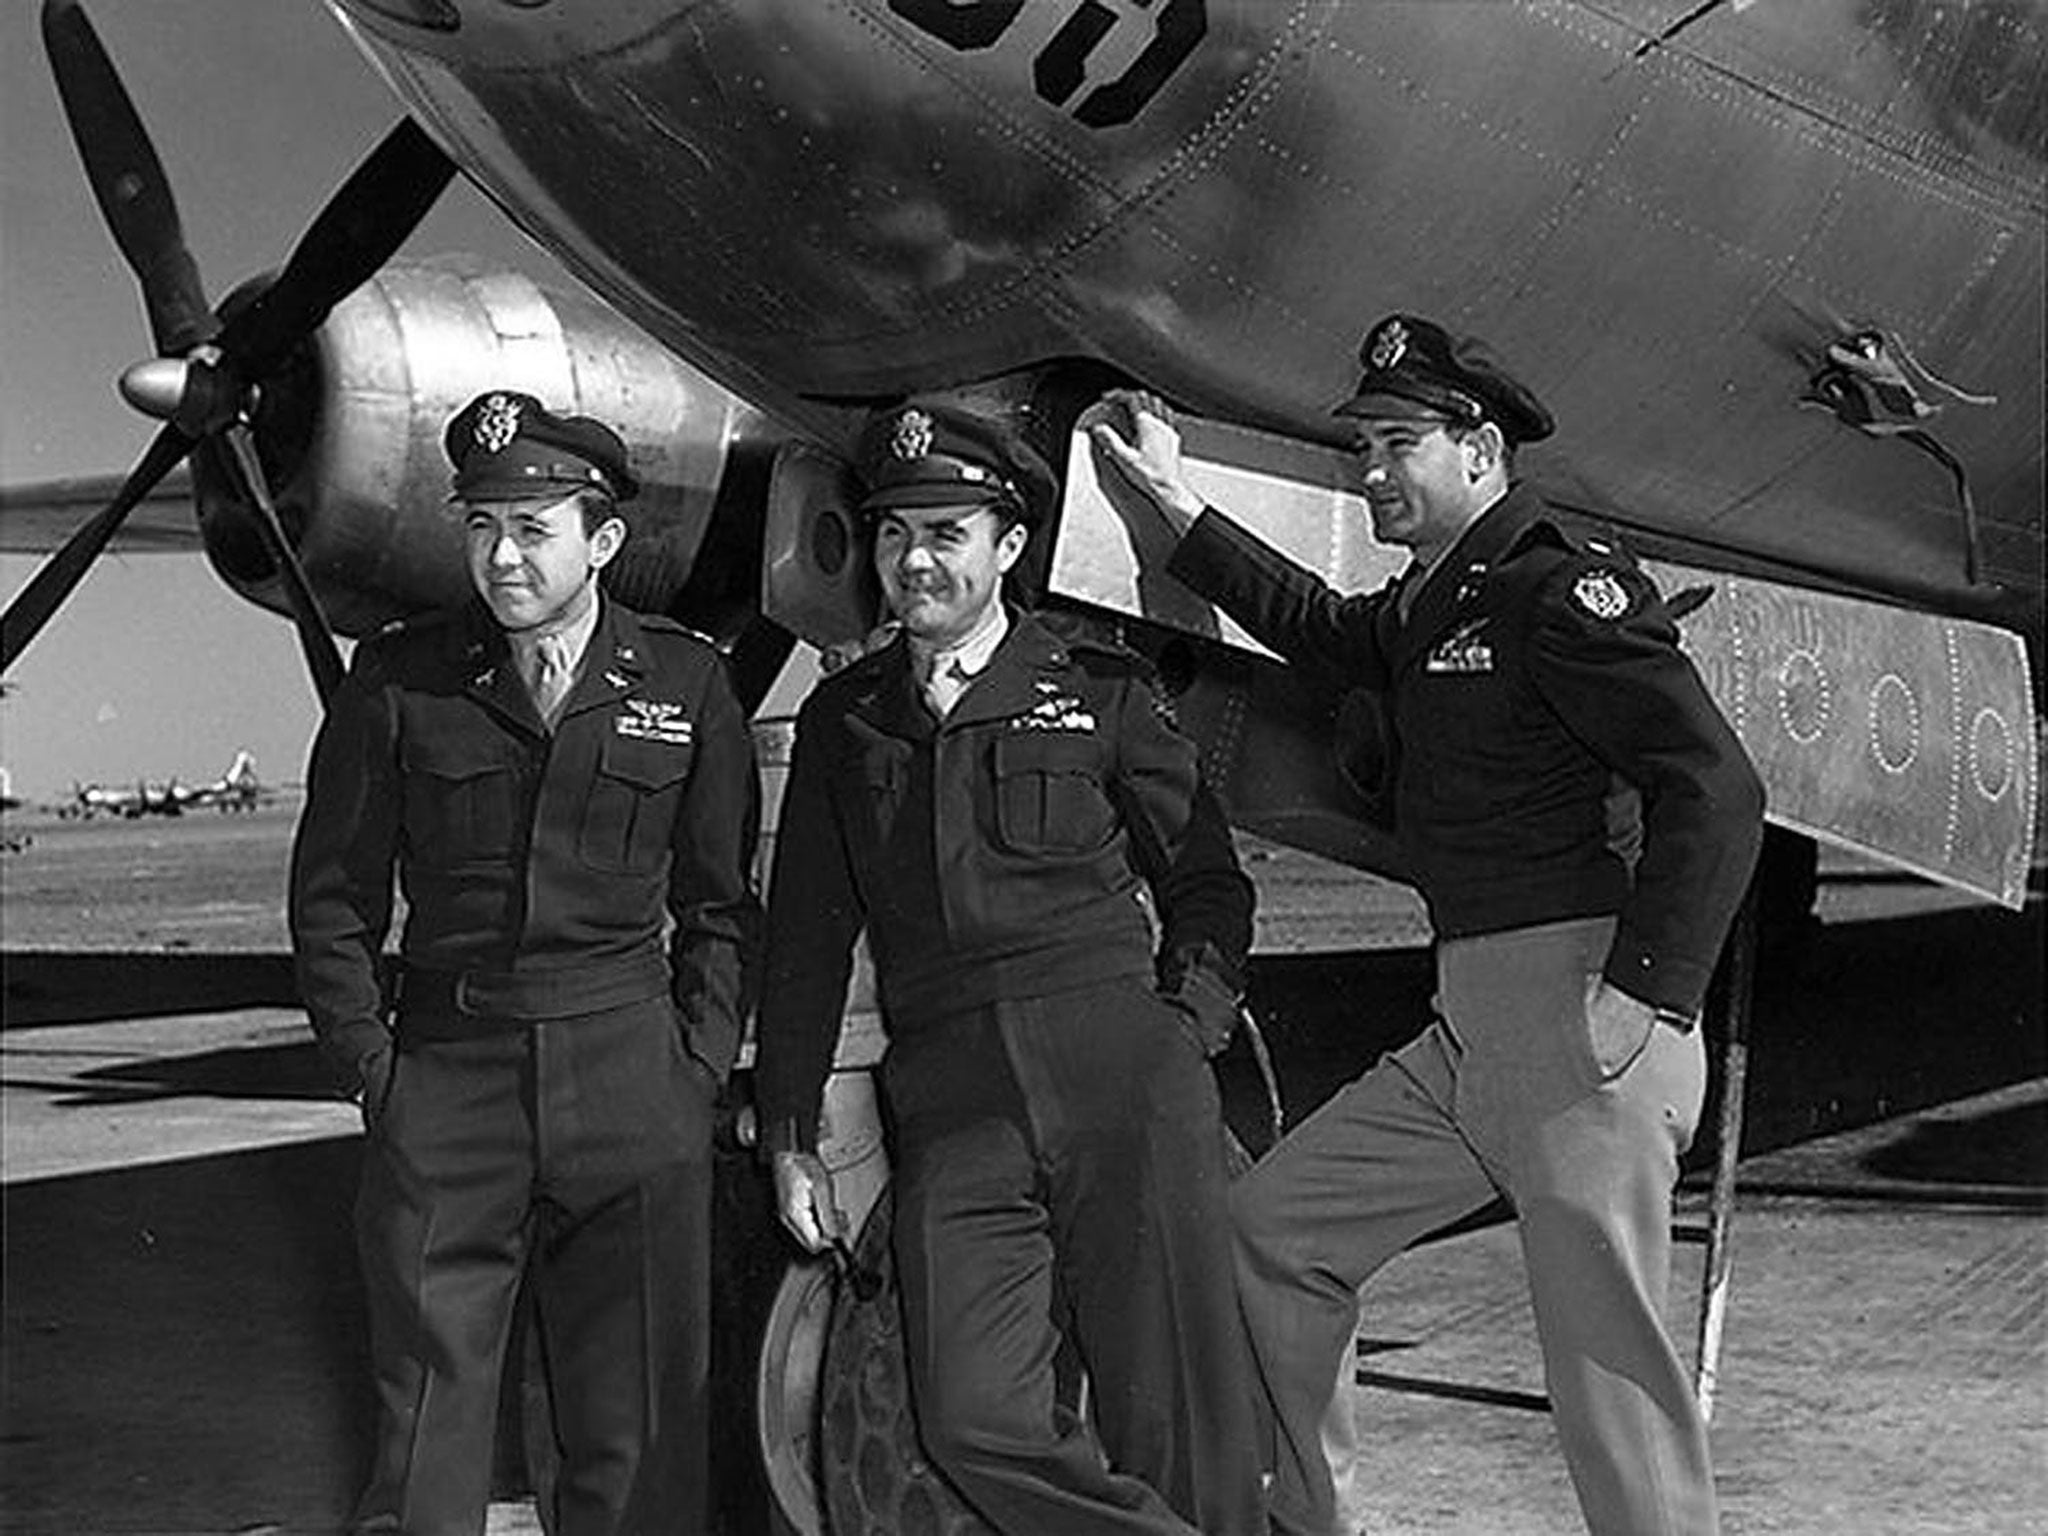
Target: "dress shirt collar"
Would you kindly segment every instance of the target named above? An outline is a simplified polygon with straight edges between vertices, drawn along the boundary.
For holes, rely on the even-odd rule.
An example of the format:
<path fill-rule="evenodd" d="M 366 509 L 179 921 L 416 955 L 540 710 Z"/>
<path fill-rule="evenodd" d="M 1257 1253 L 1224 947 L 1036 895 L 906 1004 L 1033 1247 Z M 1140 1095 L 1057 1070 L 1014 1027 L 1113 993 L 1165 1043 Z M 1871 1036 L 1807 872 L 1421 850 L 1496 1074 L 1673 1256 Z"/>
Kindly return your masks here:
<path fill-rule="evenodd" d="M 964 677 L 971 678 L 983 671 L 1010 628 L 1010 620 L 1005 606 L 999 602 L 991 605 L 990 613 L 975 630 L 955 645 L 944 647 L 926 647 L 911 639 L 911 656 L 915 674 L 920 680 L 929 679 L 950 665 L 957 666 Z"/>
<path fill-rule="evenodd" d="M 551 633 L 559 635 L 565 647 L 570 674 L 573 678 L 580 670 L 582 660 L 597 626 L 603 601 L 600 593 L 593 587 L 590 601 L 578 615 L 558 625 L 540 625 L 524 630 L 507 632 L 507 640 L 519 674 L 523 678 L 531 678 L 536 654 L 542 635 Z"/>

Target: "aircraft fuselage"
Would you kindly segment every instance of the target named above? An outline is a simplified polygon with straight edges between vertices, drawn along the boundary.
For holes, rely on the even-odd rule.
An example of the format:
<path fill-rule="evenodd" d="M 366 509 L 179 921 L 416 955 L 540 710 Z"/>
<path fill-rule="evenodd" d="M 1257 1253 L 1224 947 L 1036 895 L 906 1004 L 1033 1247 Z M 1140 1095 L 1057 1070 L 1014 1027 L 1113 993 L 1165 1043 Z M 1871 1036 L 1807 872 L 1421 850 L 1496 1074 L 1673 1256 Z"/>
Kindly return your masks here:
<path fill-rule="evenodd" d="M 627 315 L 717 379 L 793 421 L 830 432 L 832 413 L 817 403 L 990 377 L 1066 356 L 1101 359 L 1193 409 L 1307 438 L 1329 437 L 1328 407 L 1350 380 L 1354 339 L 1381 312 L 1415 309 L 1484 336 L 1537 387 L 1564 423 L 1556 451 L 1530 457 L 1530 471 L 1574 506 L 1945 609 L 2038 624 L 2042 504 L 2044 8 L 2038 1 L 1810 0 L 1701 8 L 1575 2 L 1269 5 L 1260 0 L 1112 7 L 1095 0 L 870 0 L 867 4 L 637 5 L 560 9 L 336 0 L 403 97 L 506 210 Z M 1803 398 L 1826 366 L 1826 346 L 1868 329 L 1887 335 L 1923 378 L 1924 423 L 1966 473 Z M 1983 582 L 1964 580 L 1961 490 L 1981 523 Z"/>

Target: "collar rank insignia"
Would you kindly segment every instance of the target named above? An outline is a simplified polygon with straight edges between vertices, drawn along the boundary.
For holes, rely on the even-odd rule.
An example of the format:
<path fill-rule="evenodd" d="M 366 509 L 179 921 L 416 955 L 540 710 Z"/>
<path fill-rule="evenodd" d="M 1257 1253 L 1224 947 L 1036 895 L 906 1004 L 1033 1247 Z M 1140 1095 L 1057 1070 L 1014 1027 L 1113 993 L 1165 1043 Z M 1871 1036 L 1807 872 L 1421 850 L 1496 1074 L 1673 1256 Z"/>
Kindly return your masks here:
<path fill-rule="evenodd" d="M 1591 616 L 1608 621 L 1624 617 L 1632 608 L 1632 599 L 1614 571 L 1609 569 L 1595 569 L 1579 576 L 1572 587 L 1572 599 Z"/>
<path fill-rule="evenodd" d="M 693 740 L 693 724 L 680 702 L 628 699 L 623 701 L 624 711 L 613 719 L 616 735 L 629 739 L 651 741 L 673 745 L 687 745 Z"/>
<path fill-rule="evenodd" d="M 1480 619 L 1461 626 L 1432 649 L 1425 661 L 1425 672 L 1437 674 L 1485 674 L 1494 671 L 1494 651 L 1480 633 L 1488 621 Z"/>
<path fill-rule="evenodd" d="M 491 394 L 473 426 L 474 444 L 490 453 L 499 453 L 518 435 L 521 411 L 520 402 L 503 394 Z"/>
<path fill-rule="evenodd" d="M 897 420 L 893 428 L 890 441 L 890 450 L 897 459 L 907 461 L 921 459 L 930 453 L 933 440 L 933 420 L 925 411 L 911 409 L 904 412 Z"/>
<path fill-rule="evenodd" d="M 1401 320 L 1395 319 L 1383 326 L 1374 339 L 1369 358 L 1370 366 L 1376 371 L 1385 371 L 1394 368 L 1405 355 L 1410 335 Z"/>

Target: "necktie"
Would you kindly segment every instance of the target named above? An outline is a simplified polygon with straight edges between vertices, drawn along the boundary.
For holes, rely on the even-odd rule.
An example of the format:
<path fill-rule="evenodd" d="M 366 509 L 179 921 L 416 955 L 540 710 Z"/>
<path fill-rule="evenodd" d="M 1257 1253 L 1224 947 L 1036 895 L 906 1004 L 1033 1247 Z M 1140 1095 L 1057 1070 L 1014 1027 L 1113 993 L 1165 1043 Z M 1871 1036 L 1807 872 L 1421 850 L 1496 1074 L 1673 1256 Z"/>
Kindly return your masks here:
<path fill-rule="evenodd" d="M 538 638 L 535 649 L 531 690 L 536 707 L 545 722 L 552 725 L 557 717 L 571 683 L 571 669 L 565 639 L 557 634 L 547 634 Z"/>
<path fill-rule="evenodd" d="M 928 675 L 922 686 L 925 698 L 940 719 L 944 719 L 971 681 L 971 675 L 962 668 L 957 657 L 936 655 L 927 663 Z"/>

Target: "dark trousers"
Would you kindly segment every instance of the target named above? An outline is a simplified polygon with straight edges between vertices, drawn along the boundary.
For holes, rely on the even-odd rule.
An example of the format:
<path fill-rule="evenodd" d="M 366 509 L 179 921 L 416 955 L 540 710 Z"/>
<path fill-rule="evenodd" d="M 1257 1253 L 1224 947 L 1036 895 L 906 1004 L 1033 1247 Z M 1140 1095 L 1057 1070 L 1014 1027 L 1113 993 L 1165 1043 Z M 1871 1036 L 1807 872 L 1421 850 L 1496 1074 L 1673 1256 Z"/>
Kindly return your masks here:
<path fill-rule="evenodd" d="M 1135 1532 L 1243 1536 L 1264 1530 L 1252 1381 L 1234 1285 L 1219 1100 L 1210 1068 L 1176 1014 L 1136 980 L 985 1008 L 946 1019 L 895 1042 L 883 1070 L 895 1155 L 895 1254 L 902 1286 L 914 1406 L 927 1451 L 978 1511 L 1005 1536 L 1079 1536 Z M 1056 1402 L 1054 1358 L 1069 1335 L 1083 1360 L 1098 1441 Z"/>
<path fill-rule="evenodd" d="M 519 1287 L 530 1282 L 560 1459 L 549 1526 L 559 1536 L 701 1529 L 707 1504 L 708 1319 L 711 1074 L 684 1051 L 670 1001 L 662 998 L 602 1013 L 511 1028 L 474 1038 L 402 1044 L 389 1097 L 369 1136 L 357 1210 L 358 1244 L 367 1287 L 379 1420 L 375 1465 L 356 1514 L 359 1531 L 472 1536 L 484 1527 L 502 1367 Z"/>

